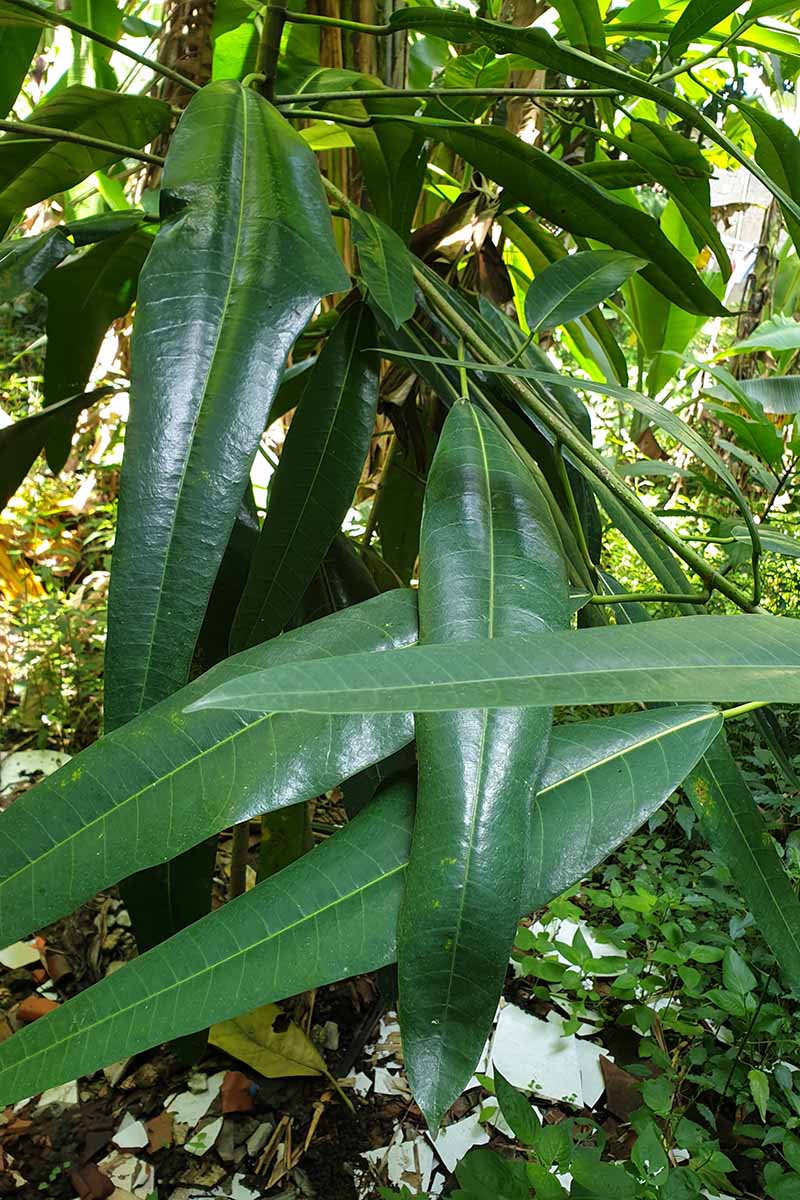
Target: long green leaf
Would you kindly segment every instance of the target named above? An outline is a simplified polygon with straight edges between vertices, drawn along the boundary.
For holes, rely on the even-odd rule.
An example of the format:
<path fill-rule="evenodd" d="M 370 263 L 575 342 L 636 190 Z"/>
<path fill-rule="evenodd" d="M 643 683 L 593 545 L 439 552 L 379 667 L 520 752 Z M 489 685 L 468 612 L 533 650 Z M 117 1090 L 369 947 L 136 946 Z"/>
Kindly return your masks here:
<path fill-rule="evenodd" d="M 767 171 L 751 159 L 692 102 L 649 81 L 629 67 L 624 70 L 553 39 L 544 29 L 536 27 L 519 28 L 499 22 L 429 7 L 407 7 L 393 14 L 390 20 L 393 27 L 415 30 L 452 41 L 482 43 L 502 54 L 517 54 L 545 68 L 624 95 L 634 95 L 647 99 L 696 128 L 754 174 L 796 219 L 800 221 L 800 206 Z M 798 43 L 792 40 L 786 48 L 798 53 Z M 778 44 L 769 45 L 765 39 L 766 48 L 778 51 Z M 762 37 L 772 31 L 758 30 Z M 671 33 L 671 27 L 666 26 L 666 37 Z"/>
<path fill-rule="evenodd" d="M 412 791 L 407 785 L 394 785 L 344 829 L 307 856 L 156 949 L 142 956 L 0 1046 L 0 1102 L 9 1104 L 49 1086 L 81 1076 L 106 1063 L 270 1001 L 394 961 L 395 935 L 412 824 Z M 676 788 L 719 728 L 714 710 L 687 709 L 658 713 L 661 731 L 654 730 L 652 714 L 639 714 L 553 730 L 547 788 L 538 795 L 539 830 L 553 842 L 538 843 L 543 859 L 558 865 L 551 884 L 541 876 L 527 890 L 520 911 L 528 911 L 581 880 L 597 865 L 609 844 L 608 829 L 589 825 L 598 840 L 587 836 L 587 797 L 594 799 L 592 756 L 600 773 L 616 770 L 615 789 L 606 799 L 619 842 L 641 825 Z M 626 780 L 620 812 L 614 804 L 619 779 Z M 570 846 L 569 856 L 557 859 L 563 842 Z"/>
<path fill-rule="evenodd" d="M 473 1073 L 497 1007 L 514 938 L 526 868 L 524 834 L 547 748 L 552 711 L 541 708 L 420 714 L 415 720 L 419 764 L 417 813 L 398 938 L 400 1013 L 405 1059 L 414 1095 L 431 1128 L 435 1127 Z M 449 642 L 455 650 L 462 641 L 565 627 L 568 623 L 567 584 L 563 562 L 549 510 L 533 478 L 493 423 L 473 405 L 458 402 L 451 408 L 439 441 L 427 483 L 420 547 L 419 619 L 421 644 Z"/>
<path fill-rule="evenodd" d="M 49 273 L 37 286 L 48 298 L 47 325 L 47 343 L 44 374 L 44 401 L 49 406 L 79 392 L 86 386 L 106 332 L 113 321 L 125 315 L 134 302 L 140 272 L 152 243 L 152 233 L 135 226 L 132 230 L 104 240 L 73 261 Z M 75 421 L 65 414 L 54 421 L 46 445 L 48 464 L 55 474 L 62 469 L 70 450 Z"/>
<path fill-rule="evenodd" d="M 5 134 L 0 140 L 0 231 L 26 208 L 54 194 L 72 187 L 100 168 L 117 161 L 118 154 L 79 144 L 30 138 L 16 132 Z M 68 88 L 41 103 L 28 118 L 33 124 L 85 134 L 136 149 L 142 148 L 167 129 L 172 118 L 169 104 L 146 97 L 121 94 L 77 86 Z"/>
<path fill-rule="evenodd" d="M 74 31 L 72 35 L 73 59 L 67 76 L 69 84 L 82 84 L 114 90 L 117 86 L 117 80 L 110 63 L 111 49 Z M 117 7 L 116 0 L 72 0 L 70 14 L 72 19 L 109 39 L 117 40 L 121 33 L 123 12 Z"/>
<path fill-rule="evenodd" d="M 725 734 L 721 732 L 688 778 L 684 786 L 696 811 L 703 836 L 727 865 L 761 932 L 773 953 L 784 976 L 796 995 L 800 994 L 800 901 L 767 831 L 765 824 L 746 782 L 729 748 Z"/>
<path fill-rule="evenodd" d="M 75 249 L 64 226 L 57 226 L 35 236 L 10 239 L 0 242 L 0 303 L 9 302 L 38 283 L 40 279 L 72 253 Z"/>
<path fill-rule="evenodd" d="M 162 181 L 162 202 L 178 216 L 161 228 L 142 274 L 133 343 L 132 401 L 120 495 L 120 516 L 111 578 L 106 683 L 107 727 L 114 728 L 185 683 L 203 614 L 288 351 L 321 297 L 349 283 L 336 251 L 324 194 L 313 154 L 277 111 L 252 90 L 224 80 L 207 86 L 192 99 L 172 140 Z"/>
<path fill-rule="evenodd" d="M 22 796 L 3 817 L 4 836 L 0 845 L 0 939 L 4 945 L 70 911 L 91 895 L 136 870 L 162 863 L 234 822 L 317 795 L 405 745 L 414 736 L 410 715 L 393 721 L 272 718 L 245 720 L 219 713 L 186 718 L 181 710 L 210 686 L 237 673 L 301 658 L 343 653 L 368 644 L 376 649 L 408 644 L 416 639 L 416 608 L 413 593 L 398 589 L 224 661 L 179 693 L 82 752 L 65 767 Z"/>
<path fill-rule="evenodd" d="M 508 190 L 511 195 L 535 208 L 539 214 L 575 235 L 594 239 L 648 262 L 641 272 L 655 287 L 676 304 L 690 311 L 716 316 L 725 315 L 727 310 L 707 287 L 690 263 L 667 239 L 654 219 L 644 212 L 625 203 L 565 163 L 520 140 L 500 126 L 462 125 L 446 121 L 410 118 L 418 122 L 473 166 Z"/>
<path fill-rule="evenodd" d="M 243 711 L 280 712 L 435 712 L 461 708 L 647 702 L 755 699 L 788 704 L 800 702 L 800 623 L 787 618 L 736 615 L 663 619 L 649 626 L 611 627 L 415 647 L 380 655 L 365 654 L 253 673 L 205 694 L 195 705 L 196 709 L 222 707 Z"/>
<path fill-rule="evenodd" d="M 0 25 L 0 117 L 5 117 L 11 110 L 17 97 L 37 48 L 41 32 L 39 27 L 24 22 L 18 25 L 6 24 Z"/>
<path fill-rule="evenodd" d="M 525 316 L 531 331 L 541 332 L 569 322 L 584 315 L 610 296 L 633 274 L 646 265 L 646 260 L 627 253 L 612 251 L 584 251 L 561 258 L 536 275 L 525 296 Z"/>
<path fill-rule="evenodd" d="M 378 393 L 377 358 L 365 350 L 374 344 L 375 324 L 369 309 L 360 303 L 350 308 L 338 322 L 314 366 L 285 441 L 280 462 L 270 486 L 268 506 L 249 576 L 232 629 L 231 644 L 235 650 L 278 634 L 292 616 L 347 514 L 368 452 L 376 413 Z"/>
<path fill-rule="evenodd" d="M 739 6 L 735 0 L 690 0 L 678 19 L 668 40 L 668 47 L 676 57 L 692 43 L 732 14 Z"/>
<path fill-rule="evenodd" d="M 755 158 L 757 163 L 796 201 L 800 204 L 800 139 L 785 122 L 773 116 L 757 106 L 738 102 L 737 106 L 747 122 L 756 140 Z M 790 209 L 782 205 L 787 228 L 795 246 L 800 254 L 800 221 Z"/>
<path fill-rule="evenodd" d="M 354 205 L 350 207 L 353 242 L 358 252 L 359 266 L 371 297 L 391 321 L 396 329 L 413 315 L 415 307 L 415 289 L 411 261 L 405 245 L 396 232 L 373 215 Z"/>
<path fill-rule="evenodd" d="M 102 388 L 95 391 L 63 400 L 59 404 L 35 413 L 0 429 L 0 513 L 24 479 L 33 463 L 43 448 L 50 432 L 62 413 L 70 420 L 74 420 L 82 410 L 109 393 L 112 388 Z"/>
<path fill-rule="evenodd" d="M 800 413 L 800 375 L 790 375 L 736 380 L 738 386 L 747 397 L 757 402 L 763 409 L 765 413 L 785 415 Z"/>

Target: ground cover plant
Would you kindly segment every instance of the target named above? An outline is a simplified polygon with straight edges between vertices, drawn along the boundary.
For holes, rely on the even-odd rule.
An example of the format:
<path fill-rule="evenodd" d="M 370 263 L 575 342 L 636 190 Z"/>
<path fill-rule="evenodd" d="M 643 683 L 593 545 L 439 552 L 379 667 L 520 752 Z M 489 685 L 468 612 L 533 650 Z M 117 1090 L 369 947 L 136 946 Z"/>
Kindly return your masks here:
<path fill-rule="evenodd" d="M 671 1120 L 683 1078 L 640 1004 L 657 975 L 637 948 L 669 888 L 674 903 L 709 861 L 735 885 L 770 962 L 760 981 L 738 949 L 708 935 L 722 981 L 691 964 L 689 916 L 656 919 L 686 996 L 675 1029 L 693 1035 L 691 1066 L 724 1098 L 735 1092 L 794 1121 L 791 1080 L 709 1046 L 702 1024 L 726 1013 L 741 1036 L 790 1037 L 784 1006 L 800 985 L 800 914 L 791 857 L 779 849 L 751 792 L 744 734 L 729 742 L 730 721 L 753 726 L 794 789 L 791 739 L 800 692 L 800 627 L 765 578 L 799 556 L 791 525 L 799 405 L 796 240 L 800 226 L 800 149 L 780 101 L 800 67 L 796 29 L 781 4 L 656 6 L 557 5 L 518 25 L 498 8 L 405 6 L 380 22 L 217 0 L 211 81 L 200 83 L 131 44 L 159 33 L 129 7 L 74 5 L 70 16 L 25 0 L 0 2 L 4 121 L 0 121 L 0 302 L 38 290 L 48 299 L 41 408 L 0 429 L 0 494 L 11 501 L 41 451 L 56 474 L 71 454 L 76 421 L 112 396 L 123 372 L 92 375 L 107 330 L 134 309 L 127 424 L 108 604 L 103 736 L 9 807 L 0 839 L 0 942 L 13 943 L 119 883 L 141 956 L 0 1046 L 0 1101 L 6 1104 L 277 999 L 397 962 L 402 1049 L 415 1101 L 433 1131 L 472 1077 L 495 1013 L 512 951 L 540 988 L 592 1007 L 625 1002 L 661 1075 L 643 1091 L 629 1167 L 605 1165 L 596 1131 L 545 1144 L 525 1102 L 495 1074 L 496 1100 L 531 1161 L 506 1168 L 485 1152 L 458 1176 L 464 1195 L 480 1194 L 499 1170 L 509 1195 L 560 1195 L 551 1167 L 571 1170 L 574 1196 L 603 1178 L 619 1195 L 692 1196 L 727 1176 L 709 1128 Z M 735 331 L 734 270 L 711 208 L 712 173 L 738 166 L 761 184 L 776 221 L 780 269 L 752 329 Z M 572 943 L 573 973 L 547 956 L 547 936 L 517 929 L 531 911 L 570 912 L 566 894 L 597 870 L 587 902 L 616 911 L 629 964 L 606 996 L 590 987 L 592 956 Z M 278 813 L 294 821 L 288 853 L 253 889 L 209 913 L 216 836 Z M 307 853 L 305 803 L 339 785 L 352 821 Z M 73 65 L 36 100 L 31 93 L 31 64 L 57 28 L 70 30 Z M 681 786 L 680 830 L 696 840 L 679 889 L 658 814 Z M 293 414 L 260 510 L 250 478 L 265 430 Z M 378 71 L 320 65 L 332 29 Z M 608 569 L 607 545 L 637 561 L 630 591 Z M 773 1161 L 762 1180 L 778 1200 L 796 1185 Z M 37 232 L 18 232 L 23 213 L 48 201 L 50 217 Z M 634 464 L 613 457 L 615 440 L 642 450 Z M 691 1154 L 689 1167 L 668 1157 L 674 1138 Z M 386 64 L 407 55 L 402 87 Z M 75 202 L 89 186 L 92 212 Z"/>

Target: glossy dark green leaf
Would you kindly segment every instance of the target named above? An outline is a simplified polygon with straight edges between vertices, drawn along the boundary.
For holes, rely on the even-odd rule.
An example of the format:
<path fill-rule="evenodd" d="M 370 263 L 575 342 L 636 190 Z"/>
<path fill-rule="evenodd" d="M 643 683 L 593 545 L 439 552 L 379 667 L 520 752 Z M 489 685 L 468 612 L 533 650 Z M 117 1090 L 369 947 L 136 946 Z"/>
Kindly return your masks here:
<path fill-rule="evenodd" d="M 711 315 L 725 315 L 725 308 L 708 288 L 689 262 L 667 239 L 654 219 L 643 211 L 626 204 L 565 163 L 522 141 L 503 128 L 496 126 L 459 126 L 449 122 L 425 120 L 430 132 L 488 177 L 500 184 L 515 198 L 534 207 L 540 215 L 573 234 L 593 239 L 647 261 L 640 273 L 674 303 L 688 310 Z"/>
<path fill-rule="evenodd" d="M 234 822 L 317 795 L 405 745 L 414 735 L 409 714 L 395 721 L 265 719 L 250 721 L 214 713 L 188 719 L 181 713 L 186 703 L 231 673 L 273 663 L 344 652 L 366 644 L 378 648 L 412 643 L 416 638 L 416 607 L 413 593 L 398 589 L 224 661 L 179 693 L 93 745 L 26 794 L 9 812 L 0 853 L 0 934 L 8 942 L 67 913 L 97 891 L 136 870 L 164 862 Z"/>
<path fill-rule="evenodd" d="M 10 239 L 0 242 L 0 303 L 8 302 L 36 285 L 42 277 L 59 264 L 74 251 L 75 247 L 68 235 L 66 227 L 58 226 L 35 236 Z"/>
<path fill-rule="evenodd" d="M 71 262 L 49 273 L 37 286 L 48 298 L 47 325 L 47 343 L 44 374 L 44 403 L 49 406 L 81 391 L 87 384 L 105 334 L 112 322 L 126 314 L 135 300 L 139 275 L 152 243 L 152 233 L 135 225 L 131 230 L 103 240 Z M 69 454 L 75 421 L 64 414 L 53 422 L 46 444 L 48 464 L 55 474 L 62 469 Z"/>
<path fill-rule="evenodd" d="M 690 0 L 677 20 L 668 40 L 668 49 L 677 56 L 691 44 L 732 14 L 740 6 L 733 0 Z"/>
<path fill-rule="evenodd" d="M 0 27 L 0 117 L 4 118 L 12 109 L 36 51 L 41 31 L 39 27 L 25 23 L 17 25 L 3 23 Z"/>
<path fill-rule="evenodd" d="M 268 712 L 435 712 L 480 707 L 683 701 L 737 701 L 743 697 L 777 703 L 800 703 L 800 623 L 788 618 L 734 615 L 662 619 L 649 626 L 621 626 L 467 641 L 454 645 L 423 645 L 379 656 L 365 654 L 252 673 L 204 695 L 196 707 Z"/>
<path fill-rule="evenodd" d="M 185 683 L 207 602 L 287 354 L 322 295 L 349 284 L 335 249 L 326 202 L 314 156 L 278 112 L 251 89 L 225 81 L 208 85 L 192 99 L 171 142 L 161 187 L 165 211 L 178 214 L 160 229 L 141 277 L 132 351 L 132 401 L 120 495 L 120 511 L 111 582 L 106 680 L 107 726 L 114 728 Z"/>
<path fill-rule="evenodd" d="M 290 619 L 341 526 L 352 500 L 369 447 L 376 414 L 378 391 L 378 359 L 366 350 L 375 346 L 375 325 L 369 308 L 357 303 L 345 312 L 330 335 L 311 374 L 285 440 L 280 461 L 270 485 L 267 511 L 247 582 L 232 630 L 232 647 L 237 649 L 277 635 Z"/>
<path fill-rule="evenodd" d="M 535 1146 L 542 1124 L 527 1098 L 507 1081 L 495 1065 L 493 1072 L 495 1092 L 502 1115 L 515 1136 L 523 1145 L 531 1147 Z"/>
<path fill-rule="evenodd" d="M 86 991 L 0 1046 L 0 1103 L 11 1103 L 49 1086 L 81 1076 L 110 1061 L 235 1015 L 255 1006 L 391 963 L 395 956 L 395 936 L 413 820 L 411 788 L 402 784 L 389 788 L 353 822 L 306 857 Z M 582 730 L 591 741 L 601 770 L 608 757 L 600 720 L 553 730 L 550 754 L 564 765 L 548 773 L 553 785 L 537 799 L 543 827 L 564 838 L 572 853 L 546 899 L 555 897 L 565 878 L 570 887 L 589 874 L 601 859 L 592 839 L 585 836 L 587 756 L 582 749 Z M 686 712 L 660 713 L 665 726 L 662 744 L 670 770 L 658 775 L 659 785 L 639 791 L 640 810 L 626 806 L 618 827 L 620 841 L 654 813 L 692 767 L 698 746 L 686 742 Z M 609 750 L 622 741 L 625 729 L 649 714 L 613 718 Z M 543 894 L 541 888 L 525 895 L 521 911 L 530 911 Z M 715 713 L 707 711 L 706 728 L 710 738 L 715 730 Z M 672 720 L 683 752 L 673 753 Z M 563 787 L 554 784 L 558 769 L 565 772 Z M 74 771 L 90 750 L 65 767 Z M 127 738 L 138 723 L 118 736 Z"/>
<path fill-rule="evenodd" d="M 688 778 L 684 786 L 696 812 L 702 834 L 729 869 L 755 920 L 758 928 L 772 951 L 786 980 L 795 994 L 800 994 L 800 907 L 795 888 L 780 859 L 744 777 L 730 750 L 725 734 L 721 732 Z"/>
<path fill-rule="evenodd" d="M 796 202 L 800 203 L 800 139 L 786 123 L 755 105 L 738 103 L 738 107 L 748 124 L 756 140 L 755 160 Z M 788 231 L 800 254 L 800 222 L 794 214 L 783 205 L 783 211 Z"/>
<path fill-rule="evenodd" d="M 413 315 L 415 307 L 415 290 L 411 257 L 405 245 L 397 233 L 373 215 L 353 205 L 351 212 L 351 226 L 353 241 L 358 253 L 359 267 L 372 299 L 397 328 Z"/>
<path fill-rule="evenodd" d="M 97 170 L 118 160 L 119 154 L 79 144 L 28 138 L 20 133 L 6 133 L 0 140 L 0 229 L 4 229 L 15 216 L 31 205 L 75 185 Z M 31 114 L 29 120 L 35 124 L 84 134 L 136 149 L 144 147 L 168 128 L 171 118 L 169 104 L 143 96 L 120 94 L 78 86 L 68 88 L 45 100 Z"/>
<path fill-rule="evenodd" d="M 696 128 L 754 174 L 800 222 L 800 206 L 784 188 L 745 153 L 695 105 L 676 93 L 656 85 L 637 73 L 610 64 L 556 40 L 539 26 L 517 27 L 504 23 L 433 8 L 406 7 L 393 14 L 389 22 L 398 29 L 414 29 L 455 42 L 471 42 L 488 46 L 498 53 L 519 55 L 542 67 L 624 95 L 646 98 Z M 798 42 L 794 39 L 780 40 L 780 32 L 760 29 L 761 45 L 768 50 L 798 53 Z"/>
<path fill-rule="evenodd" d="M 547 747 L 552 711 L 542 708 L 415 715 L 419 767 L 416 821 L 398 938 L 400 1013 L 405 1062 L 414 1095 L 430 1127 L 434 1129 L 472 1075 L 496 1011 L 515 934 L 526 868 L 524 835 Z M 419 602 L 421 643 L 448 643 L 456 654 L 464 641 L 563 628 L 568 624 L 567 583 L 560 547 L 548 507 L 532 476 L 494 424 L 475 405 L 459 402 L 448 413 L 428 477 L 420 543 Z"/>
<path fill-rule="evenodd" d="M 560 258 L 536 275 L 525 296 L 525 317 L 531 331 L 541 332 L 569 322 L 584 315 L 615 293 L 630 276 L 647 265 L 646 260 L 619 251 L 583 251 Z"/>
<path fill-rule="evenodd" d="M 70 420 L 74 420 L 81 411 L 110 392 L 111 388 L 103 388 L 92 392 L 63 400 L 59 405 L 32 414 L 0 429 L 0 512 L 4 508 L 26 476 L 31 466 L 43 448 L 50 431 L 63 414 Z"/>

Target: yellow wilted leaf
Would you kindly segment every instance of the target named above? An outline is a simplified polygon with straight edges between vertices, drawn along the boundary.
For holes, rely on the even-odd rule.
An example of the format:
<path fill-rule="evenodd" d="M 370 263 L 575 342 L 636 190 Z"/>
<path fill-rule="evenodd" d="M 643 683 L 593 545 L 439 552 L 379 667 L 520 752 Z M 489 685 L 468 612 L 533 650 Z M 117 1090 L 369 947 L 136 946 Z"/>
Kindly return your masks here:
<path fill-rule="evenodd" d="M 247 1064 L 266 1078 L 279 1078 L 293 1076 L 327 1075 L 327 1067 L 319 1052 L 309 1038 L 294 1022 L 290 1021 L 277 1004 L 268 1004 L 235 1018 L 212 1026 L 209 1041 L 238 1060 Z"/>

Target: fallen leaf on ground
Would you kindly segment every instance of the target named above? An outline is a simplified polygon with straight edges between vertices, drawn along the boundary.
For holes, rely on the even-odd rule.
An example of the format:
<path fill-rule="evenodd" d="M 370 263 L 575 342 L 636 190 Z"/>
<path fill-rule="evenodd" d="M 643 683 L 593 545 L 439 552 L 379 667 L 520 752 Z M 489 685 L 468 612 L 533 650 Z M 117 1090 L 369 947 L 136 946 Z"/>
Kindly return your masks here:
<path fill-rule="evenodd" d="M 226 1114 L 251 1111 L 254 1107 L 253 1086 L 250 1079 L 241 1072 L 237 1071 L 228 1071 L 225 1076 L 221 1088 L 222 1112 Z"/>
<path fill-rule="evenodd" d="M 606 1084 L 606 1106 L 614 1115 L 627 1122 L 632 1112 L 642 1105 L 641 1082 L 634 1076 L 606 1058 L 600 1058 L 600 1067 Z"/>
<path fill-rule="evenodd" d="M 81 1200 L 107 1200 L 115 1192 L 115 1186 L 108 1176 L 101 1172 L 94 1163 L 90 1163 L 70 1171 L 70 1181 Z"/>
<path fill-rule="evenodd" d="M 292 1076 L 313 1076 L 327 1073 L 326 1065 L 319 1052 L 305 1033 L 287 1017 L 276 1004 L 267 1004 L 237 1018 L 213 1025 L 208 1042 L 239 1060 L 246 1063 L 266 1078 L 280 1078 Z"/>
<path fill-rule="evenodd" d="M 22 1001 L 16 1013 L 17 1019 L 24 1024 L 29 1024 L 53 1011 L 59 1007 L 58 1003 L 48 998 L 34 994 Z"/>
<path fill-rule="evenodd" d="M 165 1111 L 145 1123 L 148 1136 L 148 1149 L 150 1153 L 154 1153 L 158 1150 L 171 1145 L 173 1140 L 173 1117 L 171 1113 Z"/>

